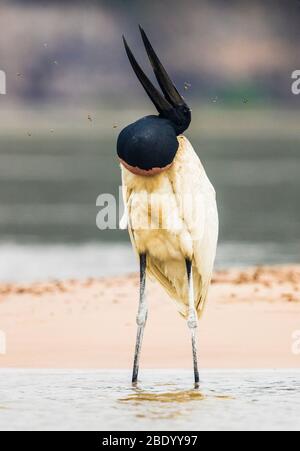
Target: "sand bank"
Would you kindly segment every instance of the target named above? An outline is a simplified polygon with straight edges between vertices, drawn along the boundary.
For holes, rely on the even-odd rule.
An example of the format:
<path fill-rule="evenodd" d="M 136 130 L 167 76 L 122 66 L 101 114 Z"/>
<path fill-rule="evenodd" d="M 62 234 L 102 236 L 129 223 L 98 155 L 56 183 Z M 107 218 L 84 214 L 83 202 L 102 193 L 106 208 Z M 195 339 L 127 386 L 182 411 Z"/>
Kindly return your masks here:
<path fill-rule="evenodd" d="M 138 294 L 138 276 L 134 274 L 129 276 L 101 279 L 59 281 L 26 285 L 0 284 L 0 329 L 6 334 L 7 353 L 0 355 L 0 367 L 55 368 L 127 368 L 131 366 L 136 331 L 135 322 Z M 204 368 L 277 368 L 300 367 L 300 356 L 292 352 L 293 333 L 300 329 L 300 266 L 255 268 L 244 270 L 231 270 L 215 273 L 205 314 L 200 323 L 199 334 L 200 365 Z M 174 304 L 156 283 L 148 282 L 148 297 L 150 308 L 141 364 L 145 368 L 191 368 L 190 336 L 185 321 L 178 315 Z"/>

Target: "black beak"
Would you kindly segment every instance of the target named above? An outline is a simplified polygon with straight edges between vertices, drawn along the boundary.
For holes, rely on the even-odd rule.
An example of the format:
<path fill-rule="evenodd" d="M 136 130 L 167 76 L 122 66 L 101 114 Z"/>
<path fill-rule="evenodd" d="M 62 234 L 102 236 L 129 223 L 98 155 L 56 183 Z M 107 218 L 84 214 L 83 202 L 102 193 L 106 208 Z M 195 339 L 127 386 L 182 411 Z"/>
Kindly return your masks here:
<path fill-rule="evenodd" d="M 154 50 L 144 30 L 139 26 L 144 45 L 158 83 L 164 95 L 163 96 L 148 78 L 137 62 L 123 35 L 123 39 L 126 52 L 134 72 L 144 88 L 147 94 L 155 106 L 160 115 L 167 118 L 171 118 L 182 115 L 186 110 L 186 115 L 189 116 L 188 124 L 190 121 L 190 110 L 183 98 L 179 93 L 159 59 Z M 175 113 L 181 111 L 180 115 Z"/>
<path fill-rule="evenodd" d="M 185 104 L 184 100 L 179 93 L 170 78 L 160 61 L 155 52 L 144 30 L 139 26 L 144 45 L 153 69 L 155 75 L 160 87 L 166 98 L 174 107 Z"/>

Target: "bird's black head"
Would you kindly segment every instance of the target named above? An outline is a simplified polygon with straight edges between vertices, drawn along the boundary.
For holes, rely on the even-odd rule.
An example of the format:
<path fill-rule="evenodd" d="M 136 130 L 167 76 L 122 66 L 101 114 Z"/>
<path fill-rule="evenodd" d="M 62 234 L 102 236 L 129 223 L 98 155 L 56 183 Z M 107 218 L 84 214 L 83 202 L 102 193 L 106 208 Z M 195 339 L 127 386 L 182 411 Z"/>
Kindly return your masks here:
<path fill-rule="evenodd" d="M 144 175 L 151 175 L 160 172 L 172 164 L 178 148 L 178 143 L 177 136 L 181 134 L 189 127 L 191 120 L 191 111 L 183 98 L 179 93 L 161 63 L 153 49 L 143 29 L 139 27 L 145 47 L 155 75 L 162 92 L 161 94 L 155 87 L 145 74 L 137 62 L 124 37 L 123 38 L 126 52 L 134 72 L 144 88 L 147 94 L 155 106 L 159 114 L 158 116 L 148 116 L 139 120 L 123 129 L 119 136 L 117 146 L 117 153 L 122 163 L 132 172 Z"/>

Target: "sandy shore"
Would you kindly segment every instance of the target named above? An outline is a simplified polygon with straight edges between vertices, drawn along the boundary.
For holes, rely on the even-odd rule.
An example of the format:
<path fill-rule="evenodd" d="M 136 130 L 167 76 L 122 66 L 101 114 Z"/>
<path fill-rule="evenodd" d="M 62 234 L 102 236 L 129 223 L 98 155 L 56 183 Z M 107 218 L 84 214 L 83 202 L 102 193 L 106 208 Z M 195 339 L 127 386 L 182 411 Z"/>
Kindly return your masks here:
<path fill-rule="evenodd" d="M 95 280 L 42 283 L 27 285 L 0 285 L 0 329 L 6 333 L 7 352 L 0 356 L 0 367 L 65 368 L 130 368 L 136 333 L 135 320 L 138 291 L 138 275 L 122 277 Z M 232 270 L 215 273 L 205 314 L 200 323 L 199 345 L 201 366 L 209 368 L 274 368 L 300 367 L 300 356 L 292 353 L 292 334 L 300 328 L 300 267 L 255 268 L 247 270 Z M 191 353 L 189 335 L 185 321 L 178 315 L 174 304 L 156 283 L 150 282 L 148 286 L 150 309 L 144 343 L 142 362 L 143 368 L 191 368 Z"/>

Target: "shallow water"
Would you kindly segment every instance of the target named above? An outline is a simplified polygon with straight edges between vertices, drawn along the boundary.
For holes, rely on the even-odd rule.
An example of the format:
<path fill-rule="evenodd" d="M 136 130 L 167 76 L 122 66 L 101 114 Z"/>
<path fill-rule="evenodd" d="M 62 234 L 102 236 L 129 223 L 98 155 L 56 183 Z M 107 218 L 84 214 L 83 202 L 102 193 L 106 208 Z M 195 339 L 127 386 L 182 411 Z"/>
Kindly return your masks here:
<path fill-rule="evenodd" d="M 191 371 L 150 370 L 141 372 L 141 383 L 136 389 L 130 386 L 130 374 L 126 371 L 96 371 L 0 370 L 0 430 L 178 430 L 300 430 L 300 370 L 278 371 L 218 371 L 205 371 L 201 373 L 201 387 L 197 392 L 193 389 Z"/>
<path fill-rule="evenodd" d="M 66 244 L 24 244 L 10 243 L 0 244 L 0 282 L 32 282 L 53 279 L 83 278 L 122 275 L 133 272 L 138 270 L 138 263 L 130 244 L 120 243 L 107 244 L 107 243 Z M 258 243 L 236 243 L 219 243 L 215 268 L 250 266 L 258 264 L 280 264 L 299 262 L 299 250 L 297 245 L 292 242 L 288 245 L 283 243 L 266 243 L 262 246 Z"/>

